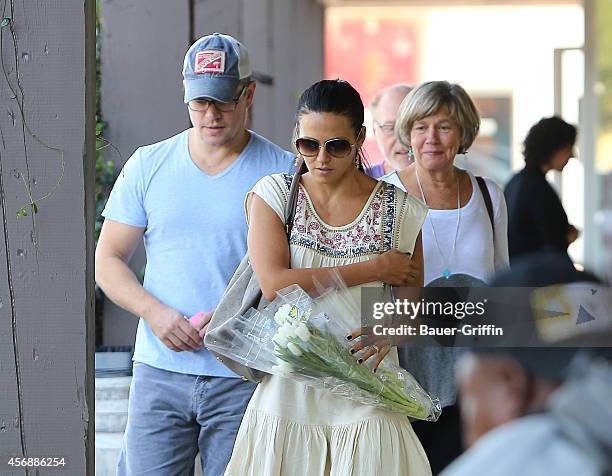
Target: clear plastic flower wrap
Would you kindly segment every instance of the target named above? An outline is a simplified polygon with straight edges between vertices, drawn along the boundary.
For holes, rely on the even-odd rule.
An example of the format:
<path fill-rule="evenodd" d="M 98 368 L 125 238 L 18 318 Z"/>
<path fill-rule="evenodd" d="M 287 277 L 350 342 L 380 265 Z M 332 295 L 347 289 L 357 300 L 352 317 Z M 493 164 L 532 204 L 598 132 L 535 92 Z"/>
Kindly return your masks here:
<path fill-rule="evenodd" d="M 297 285 L 290 286 L 278 292 L 275 300 L 262 310 L 251 309 L 243 315 L 230 320 L 214 330 L 214 335 L 207 337 L 207 346 L 220 354 L 257 370 L 290 378 L 316 388 L 323 388 L 335 395 L 400 413 L 415 419 L 436 421 L 441 411 L 438 399 L 430 396 L 408 372 L 386 358 L 382 360 L 375 374 L 367 363 L 359 364 L 356 357 L 349 352 L 350 344 L 346 337 L 355 326 L 351 326 L 349 316 L 359 316 L 359 308 L 347 294 L 345 284 L 336 282 L 334 288 L 324 289 L 317 298 L 311 298 Z"/>

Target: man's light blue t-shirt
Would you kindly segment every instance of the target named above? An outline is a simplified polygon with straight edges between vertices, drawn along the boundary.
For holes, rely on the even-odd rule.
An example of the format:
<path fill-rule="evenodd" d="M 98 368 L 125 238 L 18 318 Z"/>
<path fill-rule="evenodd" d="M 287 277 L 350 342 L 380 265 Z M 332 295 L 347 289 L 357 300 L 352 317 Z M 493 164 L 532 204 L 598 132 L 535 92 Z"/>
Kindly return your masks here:
<path fill-rule="evenodd" d="M 252 132 L 249 142 L 236 161 L 220 174 L 209 176 L 197 167 L 191 159 L 188 149 L 188 130 L 161 142 L 139 148 L 126 163 L 115 184 L 103 214 L 106 218 L 129 225 L 146 228 L 144 238 L 147 260 L 144 283 L 144 288 L 163 302 L 187 316 L 215 308 L 235 270 L 246 252 L 247 225 L 244 213 L 245 196 L 262 176 L 288 171 L 294 156 L 264 138 Z M 145 321 L 140 319 L 137 333 L 134 360 L 165 370 L 196 375 L 237 376 L 221 364 L 207 350 L 175 352 L 166 347 L 153 333 Z"/>

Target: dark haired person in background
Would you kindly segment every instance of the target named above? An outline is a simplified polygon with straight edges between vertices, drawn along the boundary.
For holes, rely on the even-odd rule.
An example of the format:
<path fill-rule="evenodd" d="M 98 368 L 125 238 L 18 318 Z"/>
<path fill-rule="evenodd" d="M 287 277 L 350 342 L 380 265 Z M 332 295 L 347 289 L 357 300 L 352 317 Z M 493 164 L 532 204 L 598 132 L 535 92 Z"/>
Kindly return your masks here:
<path fill-rule="evenodd" d="M 566 251 L 569 244 L 576 240 L 578 232 L 569 222 L 559 197 L 553 188 L 546 179 L 546 173 L 551 170 L 562 171 L 574 153 L 577 129 L 557 116 L 542 119 L 531 128 L 524 142 L 525 168 L 514 176 L 506 186 L 504 191 L 508 210 L 508 227 L 509 251 L 511 262 L 519 256 L 536 252 L 545 249 Z"/>

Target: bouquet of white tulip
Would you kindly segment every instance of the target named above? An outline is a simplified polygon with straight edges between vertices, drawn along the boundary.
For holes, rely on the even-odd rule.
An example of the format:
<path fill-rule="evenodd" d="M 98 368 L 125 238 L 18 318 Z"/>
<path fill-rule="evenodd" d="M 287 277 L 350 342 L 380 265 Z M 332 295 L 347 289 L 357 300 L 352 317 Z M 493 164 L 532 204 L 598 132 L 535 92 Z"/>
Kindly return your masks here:
<path fill-rule="evenodd" d="M 312 299 L 296 284 L 278 292 L 278 297 L 265 309 L 257 311 L 252 309 L 244 315 L 228 321 L 217 329 L 207 345 L 219 353 L 252 368 L 266 372 L 297 380 L 317 388 L 324 388 L 336 395 L 401 413 L 416 419 L 435 421 L 441 412 L 438 400 L 430 396 L 409 373 L 387 359 L 383 359 L 375 373 L 367 365 L 358 363 L 357 356 L 349 353 L 349 343 L 345 337 L 351 330 L 340 315 L 341 309 L 346 312 L 347 303 L 340 290 L 328 290 L 319 298 Z M 353 304 L 348 304 L 354 313 L 359 309 Z"/>

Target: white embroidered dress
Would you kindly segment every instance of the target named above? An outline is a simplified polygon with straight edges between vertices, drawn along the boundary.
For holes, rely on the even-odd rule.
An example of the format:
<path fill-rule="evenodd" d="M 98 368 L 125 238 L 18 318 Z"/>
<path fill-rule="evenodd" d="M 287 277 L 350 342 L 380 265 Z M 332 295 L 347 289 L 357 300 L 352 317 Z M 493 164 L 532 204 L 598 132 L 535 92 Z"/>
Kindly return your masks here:
<path fill-rule="evenodd" d="M 289 379 L 273 375 L 267 377 L 258 386 L 247 408 L 239 430 L 231 459 L 226 470 L 226 476 L 253 476 L 386 475 L 431 475 L 430 467 L 422 447 L 405 416 L 335 396 L 324 390 L 315 389 Z M 307 193 L 300 184 L 295 218 L 290 240 L 291 268 L 331 267 L 365 261 L 391 248 L 411 253 L 428 209 L 422 203 L 391 184 L 379 181 L 359 216 L 350 224 L 339 227 L 330 226 L 319 218 Z M 265 177 L 251 190 L 263 199 L 283 219 L 291 176 L 279 174 Z M 359 299 L 359 286 L 350 289 L 351 294 Z M 394 348 L 388 356 L 397 362 L 397 354 Z M 355 327 L 359 327 L 359 316 L 355 316 Z M 369 287 L 383 284 L 368 282 Z"/>

